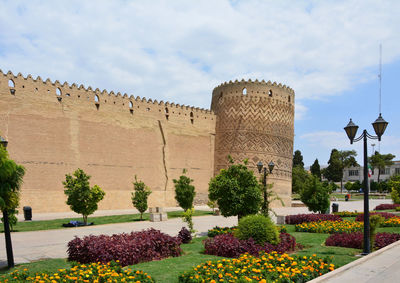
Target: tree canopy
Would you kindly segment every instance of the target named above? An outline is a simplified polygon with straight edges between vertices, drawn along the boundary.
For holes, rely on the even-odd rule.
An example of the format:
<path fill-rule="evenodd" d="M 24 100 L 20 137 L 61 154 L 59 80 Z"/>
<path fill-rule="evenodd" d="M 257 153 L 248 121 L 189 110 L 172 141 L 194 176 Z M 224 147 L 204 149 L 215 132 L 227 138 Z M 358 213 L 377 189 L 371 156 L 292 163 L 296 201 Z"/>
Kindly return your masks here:
<path fill-rule="evenodd" d="M 67 196 L 67 203 L 73 211 L 77 213 L 82 214 L 85 226 L 87 223 L 87 216 L 94 213 L 98 208 L 98 202 L 104 198 L 105 193 L 98 185 L 94 185 L 91 189 L 89 183 L 90 176 L 86 174 L 83 170 L 78 168 L 73 174 L 73 176 L 66 174 L 66 181 L 62 182 L 65 188 L 64 192 Z"/>
<path fill-rule="evenodd" d="M 222 215 L 226 217 L 231 216 L 238 216 L 239 219 L 244 216 L 251 214 L 255 214 L 259 212 L 262 201 L 260 184 L 252 171 L 247 168 L 247 160 L 244 161 L 244 164 L 233 164 L 233 160 L 230 159 L 231 164 L 228 169 L 222 169 L 219 174 L 210 180 L 209 187 L 209 199 L 217 202 L 219 208 Z"/>
<path fill-rule="evenodd" d="M 7 211 L 15 209 L 18 205 L 19 201 L 19 192 L 23 181 L 23 177 L 25 173 L 24 167 L 15 163 L 14 161 L 9 159 L 8 153 L 4 147 L 0 146 L 0 207 L 1 211 L 7 210 Z"/>
<path fill-rule="evenodd" d="M 175 187 L 175 198 L 177 201 L 180 207 L 182 207 L 185 211 L 192 208 L 195 195 L 196 195 L 195 188 L 192 184 L 193 180 L 185 175 L 186 173 L 186 169 L 184 169 L 182 174 L 179 178 L 178 180 L 174 179 L 173 180 Z"/>
<path fill-rule="evenodd" d="M 292 193 L 300 193 L 301 189 L 302 190 L 305 183 L 310 176 L 310 175 L 305 169 L 300 166 L 294 166 L 292 170 Z"/>

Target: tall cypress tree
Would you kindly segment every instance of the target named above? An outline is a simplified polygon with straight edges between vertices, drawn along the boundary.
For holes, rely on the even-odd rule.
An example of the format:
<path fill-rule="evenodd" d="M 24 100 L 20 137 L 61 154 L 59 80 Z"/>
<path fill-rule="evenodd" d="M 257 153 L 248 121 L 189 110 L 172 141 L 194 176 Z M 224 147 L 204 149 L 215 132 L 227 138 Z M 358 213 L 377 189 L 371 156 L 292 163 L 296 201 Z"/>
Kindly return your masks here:
<path fill-rule="evenodd" d="M 329 161 L 328 162 L 328 166 L 325 171 L 324 175 L 327 180 L 334 182 L 340 182 L 342 179 L 343 175 L 342 162 L 341 160 L 339 151 L 336 149 L 332 149 Z"/>
<path fill-rule="evenodd" d="M 311 174 L 315 176 L 321 181 L 321 171 L 320 166 L 318 160 L 319 159 L 316 159 L 313 164 L 310 168 Z"/>
<path fill-rule="evenodd" d="M 302 155 L 300 150 L 296 150 L 294 153 L 293 158 L 293 167 L 300 166 L 303 168 L 304 168 L 303 156 Z"/>

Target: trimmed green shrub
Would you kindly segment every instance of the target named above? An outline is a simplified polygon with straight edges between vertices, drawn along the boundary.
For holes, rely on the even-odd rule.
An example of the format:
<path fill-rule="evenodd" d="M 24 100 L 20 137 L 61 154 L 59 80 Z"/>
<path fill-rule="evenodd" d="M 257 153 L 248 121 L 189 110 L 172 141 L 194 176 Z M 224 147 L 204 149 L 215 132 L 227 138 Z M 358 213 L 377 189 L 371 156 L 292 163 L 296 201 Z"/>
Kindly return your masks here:
<path fill-rule="evenodd" d="M 270 218 L 262 215 L 251 215 L 244 217 L 240 220 L 238 225 L 238 229 L 235 233 L 235 236 L 241 240 L 246 240 L 252 238 L 257 244 L 262 245 L 267 242 L 273 244 L 278 244 L 280 240 L 279 233 L 277 228 Z"/>
<path fill-rule="evenodd" d="M 377 229 L 384 220 L 385 219 L 381 216 L 376 214 L 374 215 L 372 215 L 369 220 L 370 220 L 370 249 L 372 252 L 375 243 L 376 233 L 376 231 Z"/>

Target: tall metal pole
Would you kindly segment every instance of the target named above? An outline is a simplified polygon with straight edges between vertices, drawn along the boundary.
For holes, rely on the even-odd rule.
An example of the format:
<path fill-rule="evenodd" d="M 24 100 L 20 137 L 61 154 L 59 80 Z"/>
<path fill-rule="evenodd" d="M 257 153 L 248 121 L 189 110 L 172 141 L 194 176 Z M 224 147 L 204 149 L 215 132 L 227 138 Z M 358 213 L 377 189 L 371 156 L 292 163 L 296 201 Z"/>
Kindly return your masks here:
<path fill-rule="evenodd" d="M 263 213 L 266 217 L 268 215 L 267 206 L 267 198 L 266 185 L 267 169 L 268 168 L 264 167 L 263 185 L 263 194 L 264 200 L 262 210 L 263 208 Z"/>
<path fill-rule="evenodd" d="M 369 208 L 369 192 L 368 171 L 368 166 L 367 145 L 367 131 L 365 130 L 363 131 L 364 155 L 364 187 L 364 238 L 364 242 L 363 255 L 368 255 L 370 252 L 370 237 Z"/>
<path fill-rule="evenodd" d="M 3 212 L 4 225 L 5 241 L 6 245 L 6 249 L 8 265 L 9 268 L 13 268 L 14 266 L 14 261 L 12 245 L 10 230 L 9 225 L 9 221 L 7 209 L 6 208 Z"/>

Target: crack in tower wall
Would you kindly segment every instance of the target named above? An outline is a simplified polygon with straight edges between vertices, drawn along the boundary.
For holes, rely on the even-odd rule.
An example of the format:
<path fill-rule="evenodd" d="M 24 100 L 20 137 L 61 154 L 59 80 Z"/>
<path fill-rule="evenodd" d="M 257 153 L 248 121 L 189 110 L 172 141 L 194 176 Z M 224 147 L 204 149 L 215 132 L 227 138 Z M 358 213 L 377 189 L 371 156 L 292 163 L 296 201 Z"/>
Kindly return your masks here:
<path fill-rule="evenodd" d="M 165 176 L 165 186 L 164 190 L 166 191 L 167 190 L 168 180 L 168 173 L 166 165 L 166 155 L 165 153 L 166 141 L 164 133 L 161 122 L 159 119 L 158 122 L 162 139 L 163 143 L 162 150 L 163 161 Z"/>

